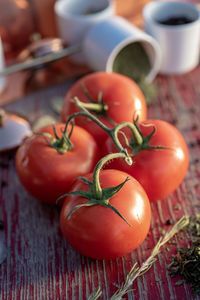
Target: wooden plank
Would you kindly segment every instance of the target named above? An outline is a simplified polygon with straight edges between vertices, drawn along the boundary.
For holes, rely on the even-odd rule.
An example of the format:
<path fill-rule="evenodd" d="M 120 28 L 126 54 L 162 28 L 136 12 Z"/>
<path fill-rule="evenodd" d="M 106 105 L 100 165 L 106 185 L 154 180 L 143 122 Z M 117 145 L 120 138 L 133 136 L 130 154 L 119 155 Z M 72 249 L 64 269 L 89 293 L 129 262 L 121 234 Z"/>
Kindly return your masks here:
<path fill-rule="evenodd" d="M 200 67 L 183 76 L 158 76 L 155 83 L 159 86 L 158 95 L 149 108 L 149 117 L 163 119 L 172 123 L 182 132 L 190 149 L 190 167 L 185 179 L 179 188 L 165 200 L 151 204 L 153 215 L 150 233 L 142 245 L 135 251 L 118 259 L 107 261 L 99 261 L 87 258 L 82 256 L 71 248 L 64 239 L 59 228 L 59 209 L 42 204 L 27 194 L 21 185 L 16 174 L 14 162 L 15 152 L 0 155 L 0 210 L 5 226 L 2 237 L 8 249 L 7 258 L 0 267 L 0 299 L 4 300 L 33 299 L 45 300 L 86 299 L 95 287 L 101 286 L 103 293 L 101 299 L 107 300 L 125 280 L 126 275 L 135 261 L 141 263 L 150 255 L 150 251 L 156 243 L 163 228 L 167 230 L 166 220 L 171 219 L 174 223 L 184 214 L 193 214 L 199 212 L 200 204 L 200 188 L 199 184 L 200 174 L 200 149 L 199 145 L 200 131 L 199 107 L 200 93 L 198 86 L 198 79 L 200 75 Z M 127 295 L 125 299 L 146 299 L 150 300 L 161 299 L 200 299 L 192 297 L 189 285 L 175 286 L 176 279 L 172 279 L 166 270 L 171 256 L 175 251 L 175 246 L 171 245 L 169 253 L 166 249 L 158 256 L 158 260 L 147 274 L 138 279 L 133 286 L 134 290 Z M 30 118 L 31 123 L 44 114 L 49 114 L 58 118 L 52 109 L 51 102 L 54 97 L 63 97 L 72 82 L 67 82 L 35 93 L 7 105 L 7 109 L 24 115 Z M 181 245 L 183 241 L 177 236 L 176 241 Z M 181 209 L 176 209 L 178 203 Z"/>

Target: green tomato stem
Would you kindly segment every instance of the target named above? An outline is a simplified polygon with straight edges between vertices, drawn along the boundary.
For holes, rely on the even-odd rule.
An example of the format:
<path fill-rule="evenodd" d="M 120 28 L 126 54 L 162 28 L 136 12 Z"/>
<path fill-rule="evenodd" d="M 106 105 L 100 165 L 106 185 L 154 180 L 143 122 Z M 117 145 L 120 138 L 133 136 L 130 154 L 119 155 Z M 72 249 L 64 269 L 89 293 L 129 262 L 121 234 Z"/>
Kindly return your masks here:
<path fill-rule="evenodd" d="M 113 135 L 114 139 L 118 139 L 117 136 L 118 136 L 118 132 L 123 128 L 125 127 L 129 127 L 131 130 L 136 140 L 138 145 L 141 145 L 143 142 L 143 138 L 142 136 L 135 125 L 129 122 L 125 122 L 118 124 L 114 127 L 113 131 Z"/>
<path fill-rule="evenodd" d="M 99 178 L 100 172 L 103 167 L 108 161 L 116 158 L 120 158 L 120 157 L 125 159 L 128 164 L 130 165 L 132 164 L 132 160 L 131 157 L 127 157 L 127 154 L 123 153 L 111 153 L 101 159 L 96 165 L 93 172 L 93 192 L 95 199 L 101 199 L 102 197 L 102 187 L 101 189 Z"/>
<path fill-rule="evenodd" d="M 105 125 L 97 118 L 92 114 L 84 107 L 83 107 L 81 103 L 77 97 L 76 98 L 75 96 L 74 101 L 76 105 L 81 111 L 73 114 L 69 116 L 68 120 L 67 120 L 64 133 L 67 132 L 67 129 L 72 119 L 79 116 L 84 116 L 90 119 L 96 123 L 103 130 L 111 137 L 115 145 L 119 152 L 125 153 L 127 157 L 127 153 L 126 151 L 121 144 L 118 138 L 118 133 L 120 129 L 125 127 L 128 126 L 132 131 L 136 140 L 139 145 L 142 144 L 143 140 L 141 135 L 134 123 L 133 124 L 129 122 L 124 122 L 116 125 L 114 128 L 110 129 Z"/>
<path fill-rule="evenodd" d="M 103 103 L 86 103 L 79 100 L 79 104 L 83 107 L 89 110 L 101 113 L 107 110 L 108 110 L 108 105 L 104 105 Z"/>
<path fill-rule="evenodd" d="M 99 177 L 101 169 L 102 169 L 105 163 L 111 159 L 123 157 L 130 166 L 132 163 L 132 159 L 124 153 L 112 153 L 102 158 L 97 164 L 93 172 L 93 182 L 92 182 L 86 178 L 82 177 L 79 177 L 83 182 L 89 186 L 89 191 L 85 190 L 76 191 L 78 190 L 76 190 L 63 195 L 56 200 L 58 201 L 63 198 L 70 195 L 77 195 L 85 198 L 89 201 L 78 205 L 77 205 L 73 208 L 70 211 L 67 216 L 68 220 L 70 218 L 72 213 L 73 213 L 77 210 L 83 207 L 88 207 L 96 205 L 100 205 L 106 207 L 110 209 L 126 222 L 130 227 L 131 225 L 115 207 L 109 203 L 110 199 L 122 189 L 125 183 L 129 180 L 130 180 L 128 176 L 127 176 L 125 180 L 116 186 L 109 187 L 105 188 L 101 188 Z"/>
<path fill-rule="evenodd" d="M 93 115 L 81 104 L 82 102 L 76 97 L 75 96 L 74 101 L 76 105 L 81 111 L 73 114 L 69 116 L 69 118 L 67 120 L 64 132 L 67 132 L 67 129 L 71 121 L 72 120 L 76 117 L 79 116 L 83 116 L 87 117 L 99 125 L 104 131 L 108 132 L 109 130 L 110 129 L 101 122 Z"/>

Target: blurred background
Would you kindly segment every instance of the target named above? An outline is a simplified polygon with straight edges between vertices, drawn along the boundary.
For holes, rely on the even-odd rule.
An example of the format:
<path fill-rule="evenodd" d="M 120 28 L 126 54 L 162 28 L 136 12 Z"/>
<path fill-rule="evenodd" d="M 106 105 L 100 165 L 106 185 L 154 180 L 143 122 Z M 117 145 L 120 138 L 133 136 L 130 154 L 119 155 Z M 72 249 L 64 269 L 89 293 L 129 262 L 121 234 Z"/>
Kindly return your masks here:
<path fill-rule="evenodd" d="M 54 11 L 54 5 L 56 0 L 0 0 L 0 36 L 2 40 L 5 58 L 5 62 L 6 66 L 16 63 L 16 59 L 22 50 L 26 49 L 34 41 L 46 38 L 58 37 L 58 33 L 56 23 Z M 15 74 L 7 75 L 7 84 L 5 89 L 0 96 L 0 104 L 6 103 L 22 96 L 25 94 L 40 88 L 82 75 L 89 71 L 87 66 L 73 63 L 66 58 L 53 64 L 47 70 L 38 70 L 38 72 L 22 72 Z M 126 5 L 124 5 L 124 0 L 113 0 L 115 7 L 115 14 L 123 17 L 138 27 L 142 28 L 143 25 L 142 12 L 143 7 L 151 0 L 126 0 Z M 199 0 L 191 0 L 187 2 L 199 3 Z"/>

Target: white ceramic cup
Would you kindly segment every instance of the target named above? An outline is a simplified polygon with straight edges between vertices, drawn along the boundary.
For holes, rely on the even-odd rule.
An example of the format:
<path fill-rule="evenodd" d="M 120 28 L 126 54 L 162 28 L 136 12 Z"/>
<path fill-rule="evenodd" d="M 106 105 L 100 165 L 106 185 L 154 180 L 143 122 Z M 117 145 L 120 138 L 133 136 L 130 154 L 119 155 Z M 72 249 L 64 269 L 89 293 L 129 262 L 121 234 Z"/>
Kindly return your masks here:
<path fill-rule="evenodd" d="M 199 12 L 197 8 L 194 4 L 180 1 L 153 1 L 146 5 L 143 10 L 144 26 L 144 30 L 158 41 L 160 45 L 162 53 L 162 61 L 160 71 L 160 73 L 167 74 L 179 74 L 187 72 L 191 70 L 197 66 L 199 62 L 200 46 L 200 21 Z M 171 18 L 178 17 L 186 17 L 192 21 L 188 23 L 180 25 L 163 25 L 158 22 Z"/>
<path fill-rule="evenodd" d="M 160 68 L 161 57 L 160 48 L 158 44 L 155 39 L 145 33 L 141 30 L 130 23 L 123 18 L 118 16 L 114 16 L 101 22 L 100 22 L 91 28 L 88 32 L 83 42 L 83 50 L 88 64 L 93 70 L 98 71 L 103 71 L 112 72 L 115 59 L 122 49 L 127 46 L 136 42 L 140 42 L 148 56 L 151 66 L 150 71 L 145 80 L 150 83 L 154 79 L 158 72 Z M 135 57 L 132 58 L 134 61 Z"/>
<path fill-rule="evenodd" d="M 100 0 L 96 1 L 92 0 L 60 0 L 55 3 L 54 8 L 56 19 L 59 36 L 65 41 L 68 46 L 77 45 L 82 43 L 89 29 L 97 23 L 101 21 L 114 15 L 115 8 L 113 0 Z M 80 63 L 85 61 L 83 53 L 71 56 L 72 60 Z"/>

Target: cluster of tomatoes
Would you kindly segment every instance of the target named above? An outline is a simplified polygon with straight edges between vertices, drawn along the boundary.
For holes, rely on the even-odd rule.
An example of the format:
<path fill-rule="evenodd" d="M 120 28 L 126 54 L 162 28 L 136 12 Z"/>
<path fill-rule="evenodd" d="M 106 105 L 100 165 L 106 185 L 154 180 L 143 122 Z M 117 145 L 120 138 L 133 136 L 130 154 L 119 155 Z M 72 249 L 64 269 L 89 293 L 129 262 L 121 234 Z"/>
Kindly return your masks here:
<path fill-rule="evenodd" d="M 69 243 L 78 251 L 84 255 L 99 259 L 108 259 L 118 257 L 130 252 L 141 244 L 149 231 L 151 216 L 150 202 L 164 199 L 178 187 L 187 172 L 189 159 L 187 146 L 181 133 L 172 125 L 162 120 L 148 119 L 146 102 L 140 89 L 134 81 L 125 76 L 116 73 L 96 72 L 85 76 L 80 79 L 70 88 L 65 98 L 61 116 L 61 123 L 47 126 L 41 129 L 25 140 L 16 153 L 16 168 L 20 181 L 29 193 L 41 201 L 51 204 L 61 203 L 60 222 L 62 232 Z M 127 163 L 127 157 L 132 159 L 132 165 Z"/>

